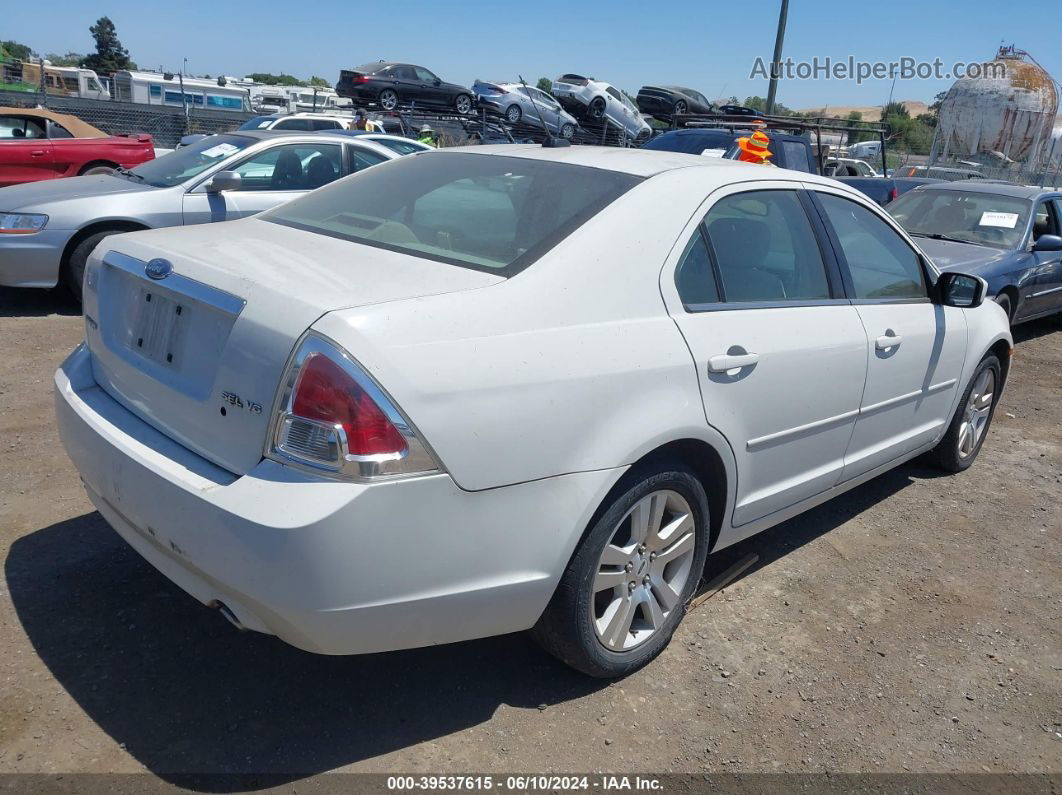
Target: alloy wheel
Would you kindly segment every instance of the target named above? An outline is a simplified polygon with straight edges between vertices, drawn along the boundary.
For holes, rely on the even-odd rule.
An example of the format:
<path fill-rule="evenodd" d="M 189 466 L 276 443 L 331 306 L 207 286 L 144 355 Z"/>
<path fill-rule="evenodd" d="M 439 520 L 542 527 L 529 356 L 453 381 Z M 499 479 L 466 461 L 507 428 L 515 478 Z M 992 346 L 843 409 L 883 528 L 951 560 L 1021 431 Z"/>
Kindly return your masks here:
<path fill-rule="evenodd" d="M 684 115 L 687 111 L 687 106 L 685 102 L 680 100 L 674 104 L 674 114 L 679 115 Z"/>
<path fill-rule="evenodd" d="M 522 114 L 521 109 L 516 105 L 511 105 L 506 112 L 506 120 L 510 123 L 514 124 L 520 121 Z"/>
<path fill-rule="evenodd" d="M 457 97 L 456 102 L 456 109 L 459 114 L 466 114 L 470 112 L 471 108 L 471 99 L 466 95 L 462 94 Z"/>
<path fill-rule="evenodd" d="M 967 459 L 976 453 L 983 437 L 989 421 L 993 404 L 996 378 L 993 370 L 987 367 L 977 379 L 970 393 L 964 412 L 957 439 L 958 454 L 960 459 Z"/>
<path fill-rule="evenodd" d="M 637 502 L 618 523 L 600 555 L 592 587 L 590 618 L 599 642 L 610 651 L 623 652 L 641 645 L 662 628 L 674 610 L 684 610 L 681 595 L 691 574 L 696 542 L 694 515 L 687 500 L 675 490 L 653 491 Z"/>
<path fill-rule="evenodd" d="M 380 104 L 383 109 L 387 111 L 394 110 L 398 103 L 398 98 L 396 93 L 392 90 L 387 89 L 380 93 L 379 100 Z"/>

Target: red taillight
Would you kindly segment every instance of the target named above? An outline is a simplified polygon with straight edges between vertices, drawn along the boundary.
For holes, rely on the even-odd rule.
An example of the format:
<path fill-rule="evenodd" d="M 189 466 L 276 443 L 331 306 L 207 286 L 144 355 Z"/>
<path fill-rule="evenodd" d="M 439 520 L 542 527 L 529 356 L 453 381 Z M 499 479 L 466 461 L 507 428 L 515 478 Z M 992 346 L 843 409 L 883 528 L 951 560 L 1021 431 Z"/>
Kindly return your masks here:
<path fill-rule="evenodd" d="M 294 416 L 342 427 L 346 436 L 348 453 L 355 456 L 406 453 L 407 445 L 401 433 L 373 400 L 349 374 L 325 355 L 314 352 L 303 363 L 292 401 L 292 412 Z"/>
<path fill-rule="evenodd" d="M 888 201 L 890 202 L 894 200 L 898 197 L 898 189 L 894 186 L 889 192 L 888 197 Z"/>
<path fill-rule="evenodd" d="M 367 83 L 371 80 L 369 76 L 359 76 L 354 78 L 352 82 L 359 83 Z"/>

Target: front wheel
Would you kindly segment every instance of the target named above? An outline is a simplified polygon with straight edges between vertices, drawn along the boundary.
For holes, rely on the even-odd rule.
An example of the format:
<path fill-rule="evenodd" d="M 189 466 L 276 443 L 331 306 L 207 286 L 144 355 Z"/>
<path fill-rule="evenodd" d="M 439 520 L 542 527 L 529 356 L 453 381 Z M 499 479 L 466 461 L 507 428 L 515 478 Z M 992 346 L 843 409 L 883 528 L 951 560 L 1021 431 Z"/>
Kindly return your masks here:
<path fill-rule="evenodd" d="M 961 400 L 947 432 L 930 454 L 932 461 L 947 472 L 957 473 L 971 467 L 984 442 L 993 417 L 1001 383 L 1001 368 L 999 359 L 991 353 L 980 362 Z"/>
<path fill-rule="evenodd" d="M 673 111 L 674 115 L 683 115 L 687 113 L 688 107 L 686 102 L 682 100 L 678 100 L 674 105 Z"/>
<path fill-rule="evenodd" d="M 686 466 L 660 461 L 631 469 L 613 492 L 616 496 L 591 527 L 570 562 L 549 605 L 532 632 L 537 642 L 553 655 L 590 676 L 606 678 L 626 675 L 648 663 L 666 647 L 681 619 L 702 575 L 709 544 L 709 515 L 706 495 L 697 477 Z"/>
<path fill-rule="evenodd" d="M 461 94 L 456 97 L 455 103 L 455 107 L 458 114 L 465 115 L 471 112 L 472 106 L 472 101 L 471 97 L 465 94 Z"/>
<path fill-rule="evenodd" d="M 67 262 L 63 275 L 64 284 L 77 301 L 81 303 L 84 276 L 87 260 L 100 241 L 111 234 L 115 234 L 119 230 L 112 230 L 97 233 L 89 236 L 83 240 L 73 249 Z"/>
<path fill-rule="evenodd" d="M 79 174 L 83 176 L 96 175 L 109 175 L 114 173 L 116 167 L 105 165 L 98 165 L 91 168 L 86 169 Z"/>
<path fill-rule="evenodd" d="M 519 123 L 522 117 L 522 110 L 518 105 L 514 104 L 506 108 L 505 117 L 506 121 L 511 124 L 515 124 Z"/>
<path fill-rule="evenodd" d="M 575 131 L 575 127 L 570 123 L 565 123 L 561 128 L 561 136 L 566 139 L 570 139 L 574 137 Z"/>
<path fill-rule="evenodd" d="M 398 106 L 398 95 L 393 89 L 384 89 L 379 96 L 379 103 L 382 109 L 386 111 L 392 111 Z"/>

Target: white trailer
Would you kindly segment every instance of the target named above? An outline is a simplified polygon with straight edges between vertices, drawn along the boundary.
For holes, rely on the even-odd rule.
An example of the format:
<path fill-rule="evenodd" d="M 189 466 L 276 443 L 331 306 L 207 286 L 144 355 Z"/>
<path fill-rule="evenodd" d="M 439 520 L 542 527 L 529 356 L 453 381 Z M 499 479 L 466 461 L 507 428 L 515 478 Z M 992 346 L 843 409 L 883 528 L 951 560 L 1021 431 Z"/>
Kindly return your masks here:
<path fill-rule="evenodd" d="M 250 111 L 249 89 L 240 85 L 229 85 L 225 77 L 215 80 L 186 77 L 170 73 L 131 71 L 118 71 L 113 78 L 115 98 L 121 101 L 155 105 L 180 106 L 187 105 L 192 108 L 214 110 Z"/>

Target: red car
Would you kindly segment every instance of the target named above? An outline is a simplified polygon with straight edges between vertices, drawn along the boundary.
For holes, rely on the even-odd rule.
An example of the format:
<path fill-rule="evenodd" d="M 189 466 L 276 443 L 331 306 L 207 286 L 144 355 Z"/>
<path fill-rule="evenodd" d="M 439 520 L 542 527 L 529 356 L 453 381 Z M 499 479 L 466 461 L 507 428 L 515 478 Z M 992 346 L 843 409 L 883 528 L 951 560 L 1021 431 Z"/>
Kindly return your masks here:
<path fill-rule="evenodd" d="M 48 179 L 110 172 L 119 167 L 130 168 L 155 158 L 152 136 L 146 134 L 110 136 L 75 117 L 42 109 L 0 108 L 0 187 Z"/>

